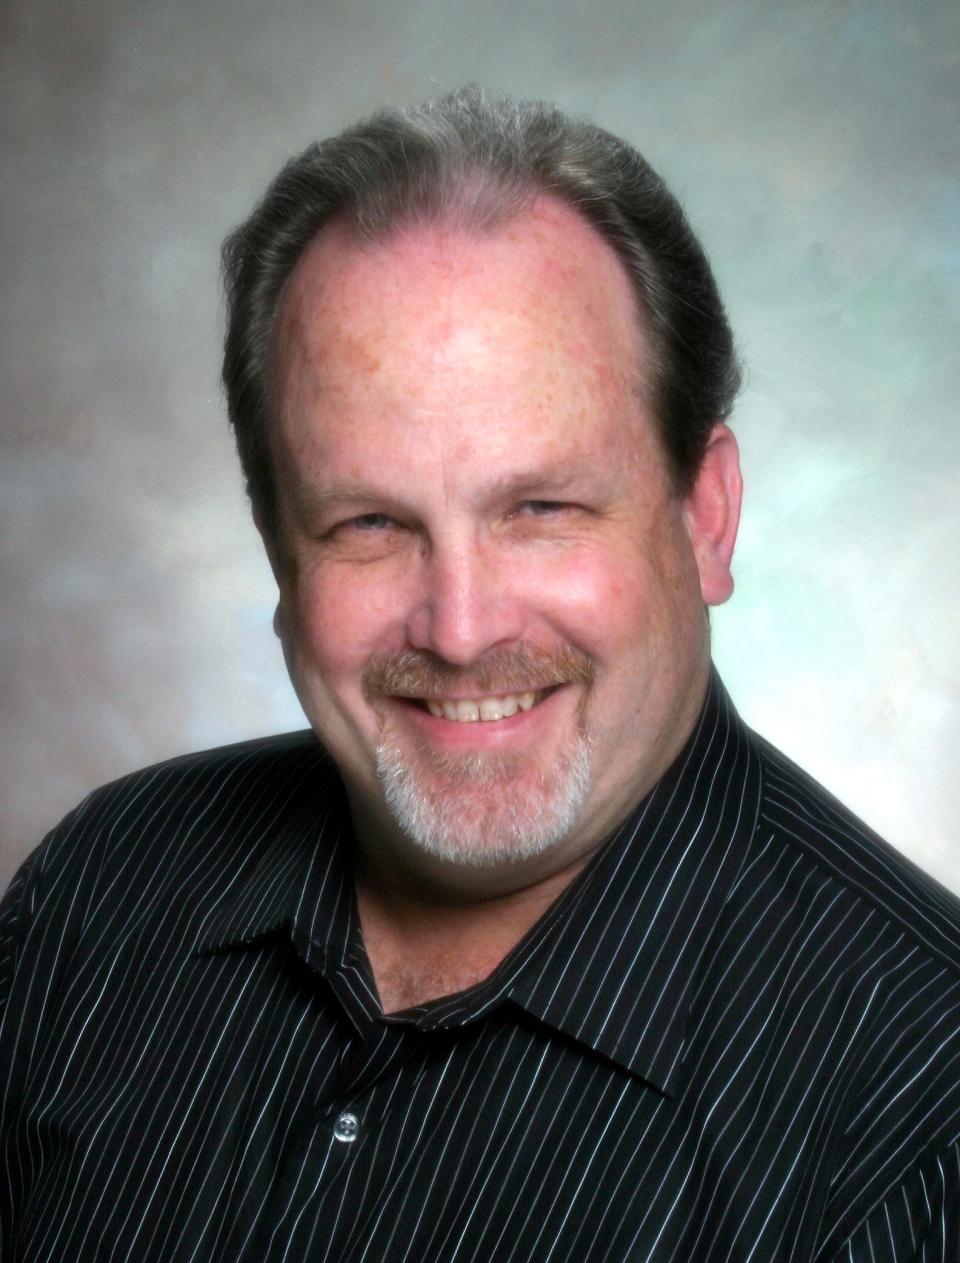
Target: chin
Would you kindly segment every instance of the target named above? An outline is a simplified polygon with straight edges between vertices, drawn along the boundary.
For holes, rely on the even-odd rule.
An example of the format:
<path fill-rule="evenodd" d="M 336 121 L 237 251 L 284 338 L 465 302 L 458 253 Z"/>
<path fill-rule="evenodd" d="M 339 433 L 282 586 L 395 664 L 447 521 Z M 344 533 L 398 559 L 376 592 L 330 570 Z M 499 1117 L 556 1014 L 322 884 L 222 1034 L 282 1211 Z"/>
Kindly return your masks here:
<path fill-rule="evenodd" d="M 425 854 L 460 866 L 487 867 L 528 860 L 560 844 L 580 822 L 592 785 L 590 747 L 586 737 L 579 735 L 546 772 L 530 765 L 530 759 L 513 756 L 448 755 L 428 757 L 421 751 L 413 761 L 393 745 L 382 744 L 377 750 L 377 770 L 386 806 L 409 843 Z"/>

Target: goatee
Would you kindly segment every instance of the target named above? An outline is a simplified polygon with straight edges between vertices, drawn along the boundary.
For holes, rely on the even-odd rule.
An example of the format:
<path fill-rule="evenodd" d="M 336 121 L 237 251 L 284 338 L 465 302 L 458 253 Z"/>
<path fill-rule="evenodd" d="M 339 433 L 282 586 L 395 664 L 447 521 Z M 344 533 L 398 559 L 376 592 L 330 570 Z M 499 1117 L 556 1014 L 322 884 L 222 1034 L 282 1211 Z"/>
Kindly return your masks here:
<path fill-rule="evenodd" d="M 481 867 L 529 859 L 550 849 L 568 835 L 580 820 L 591 786 L 590 750 L 587 737 L 579 734 L 547 773 L 536 769 L 534 755 L 465 755 L 440 757 L 421 750 L 410 760 L 395 745 L 383 744 L 377 748 L 377 768 L 387 805 L 404 834 L 425 853 L 448 861 Z"/>

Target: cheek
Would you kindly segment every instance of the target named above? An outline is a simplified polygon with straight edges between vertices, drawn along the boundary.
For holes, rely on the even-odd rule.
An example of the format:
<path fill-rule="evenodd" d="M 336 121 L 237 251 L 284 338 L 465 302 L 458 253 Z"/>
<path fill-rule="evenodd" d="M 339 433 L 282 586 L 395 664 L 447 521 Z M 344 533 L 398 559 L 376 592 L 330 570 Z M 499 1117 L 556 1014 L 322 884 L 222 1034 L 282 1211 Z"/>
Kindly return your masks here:
<path fill-rule="evenodd" d="M 555 581 L 554 616 L 563 634 L 602 662 L 606 656 L 612 666 L 617 655 L 658 653 L 683 634 L 686 623 L 693 620 L 700 608 L 699 588 L 695 567 L 677 546 L 675 538 L 653 538 L 649 548 L 624 546 L 608 550 L 581 550 L 567 558 Z"/>
<path fill-rule="evenodd" d="M 600 658 L 624 640 L 635 639 L 642 625 L 644 608 L 641 579 L 636 558 L 628 558 L 615 554 L 582 550 L 566 558 L 549 585 L 538 585 L 546 608 L 552 607 L 552 616 L 562 634 L 591 655 Z"/>
<path fill-rule="evenodd" d="M 294 652 L 302 669 L 331 678 L 355 674 L 374 652 L 381 652 L 390 647 L 391 632 L 398 624 L 396 595 L 392 586 L 371 573 L 347 573 L 345 569 L 316 567 L 293 585 L 288 599 Z"/>

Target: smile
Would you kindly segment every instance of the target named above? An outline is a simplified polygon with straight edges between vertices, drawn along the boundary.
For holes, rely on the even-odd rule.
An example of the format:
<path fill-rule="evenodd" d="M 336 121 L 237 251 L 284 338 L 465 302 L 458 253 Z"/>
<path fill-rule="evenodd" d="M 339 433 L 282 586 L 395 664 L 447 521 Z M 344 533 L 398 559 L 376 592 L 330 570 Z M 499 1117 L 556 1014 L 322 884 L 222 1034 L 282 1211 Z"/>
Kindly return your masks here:
<path fill-rule="evenodd" d="M 422 700 L 432 716 L 458 723 L 487 722 L 500 720 L 514 716 L 519 711 L 530 711 L 550 690 L 540 690 L 471 699 L 426 698 Z"/>

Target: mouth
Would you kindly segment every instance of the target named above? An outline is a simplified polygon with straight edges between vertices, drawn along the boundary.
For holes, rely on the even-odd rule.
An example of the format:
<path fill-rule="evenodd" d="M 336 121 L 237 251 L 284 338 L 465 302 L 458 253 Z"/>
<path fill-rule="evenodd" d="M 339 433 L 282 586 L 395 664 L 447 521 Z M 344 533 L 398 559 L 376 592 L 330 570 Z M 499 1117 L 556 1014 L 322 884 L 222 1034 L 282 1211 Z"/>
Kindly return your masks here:
<path fill-rule="evenodd" d="M 375 708 L 387 702 L 399 714 L 405 709 L 425 740 L 469 746 L 529 738 L 542 706 L 545 717 L 553 708 L 553 699 L 574 686 L 586 696 L 595 678 L 595 666 L 586 655 L 570 646 L 551 652 L 524 645 L 513 650 L 492 651 L 471 668 L 455 668 L 431 654 L 413 650 L 388 658 L 372 659 L 362 678 L 364 696 Z"/>
<path fill-rule="evenodd" d="M 391 700 L 452 724 L 489 724 L 531 711 L 562 685 L 550 685 L 545 688 L 532 688 L 516 693 L 491 693 L 484 697 L 416 697 L 395 692 Z"/>
<path fill-rule="evenodd" d="M 528 712 L 540 703 L 559 686 L 555 685 L 545 688 L 471 698 L 426 697 L 422 698 L 409 697 L 404 700 L 427 711 L 435 718 L 461 724 L 494 722 L 513 717 L 519 712 Z"/>

